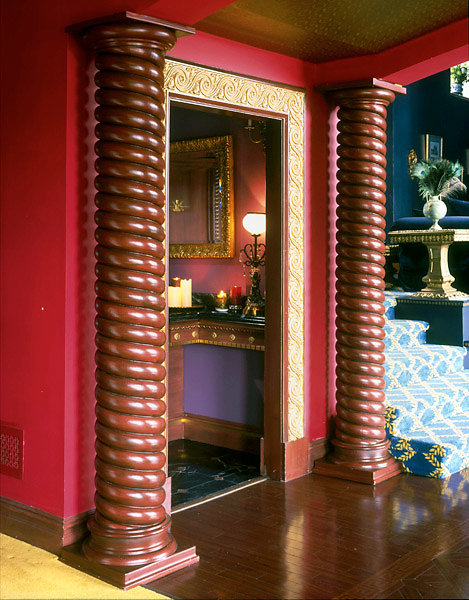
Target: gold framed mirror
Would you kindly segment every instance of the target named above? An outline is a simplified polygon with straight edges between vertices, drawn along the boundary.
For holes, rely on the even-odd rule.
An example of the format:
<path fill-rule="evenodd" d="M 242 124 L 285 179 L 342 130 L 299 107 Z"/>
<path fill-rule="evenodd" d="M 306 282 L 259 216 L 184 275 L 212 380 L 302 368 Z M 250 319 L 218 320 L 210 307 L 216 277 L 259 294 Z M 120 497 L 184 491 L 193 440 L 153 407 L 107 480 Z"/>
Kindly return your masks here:
<path fill-rule="evenodd" d="M 168 212 L 169 252 L 170 258 L 232 258 L 234 254 L 234 209 L 233 186 L 233 143 L 231 135 L 172 142 L 170 145 L 169 160 Z"/>

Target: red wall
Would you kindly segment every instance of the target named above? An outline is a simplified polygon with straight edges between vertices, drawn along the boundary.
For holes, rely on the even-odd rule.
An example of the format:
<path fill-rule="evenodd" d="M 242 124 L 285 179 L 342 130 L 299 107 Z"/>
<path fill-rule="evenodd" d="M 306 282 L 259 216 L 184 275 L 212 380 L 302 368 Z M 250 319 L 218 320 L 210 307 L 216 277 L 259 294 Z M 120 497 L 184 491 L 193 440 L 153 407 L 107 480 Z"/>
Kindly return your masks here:
<path fill-rule="evenodd" d="M 233 163 L 234 167 L 233 180 L 235 239 L 234 258 L 216 259 L 170 259 L 170 277 L 192 278 L 192 291 L 206 293 L 218 293 L 222 288 L 227 294 L 231 286 L 236 285 L 241 286 L 243 294 L 248 294 L 250 286 L 249 269 L 245 270 L 247 276 L 243 276 L 243 266 L 239 261 L 239 251 L 248 243 L 252 243 L 253 237 L 242 227 L 242 219 L 247 212 L 265 212 L 266 185 L 265 156 L 262 144 L 255 144 L 250 140 L 244 127 L 247 124 L 245 120 L 234 118 L 229 125 L 225 120 L 215 128 L 218 135 L 232 134 L 233 140 Z M 207 128 L 207 124 L 200 116 L 201 112 L 195 111 L 193 120 L 195 131 L 191 128 L 190 134 L 183 136 L 187 139 L 212 136 L 211 130 Z M 263 268 L 261 274 L 261 287 L 265 282 Z M 259 242 L 264 244 L 265 238 L 261 235 Z M 190 118 L 186 117 L 184 121 L 185 126 Z"/>
<path fill-rule="evenodd" d="M 92 229 L 92 169 L 89 159 L 92 137 L 91 99 L 87 95 L 91 57 L 64 31 L 66 26 L 82 20 L 126 10 L 181 20 L 181 15 L 170 11 L 185 8 L 186 24 L 198 4 L 208 8 L 222 0 L 203 3 L 163 0 L 159 2 L 111 0 L 68 2 L 61 0 L 28 0 L 2 3 L 2 92 L 1 301 L 1 421 L 24 429 L 24 480 L 1 477 L 1 495 L 64 517 L 93 507 L 93 378 Z M 308 110 L 306 120 L 306 202 L 305 221 L 306 243 L 305 267 L 306 329 L 305 383 L 308 439 L 325 436 L 327 418 L 331 411 L 326 400 L 328 386 L 326 330 L 327 246 L 327 143 L 329 110 L 321 96 L 313 91 L 317 69 L 314 65 L 202 34 L 180 39 L 171 56 L 308 89 Z M 330 68 L 337 81 L 350 79 L 347 62 Z M 387 67 L 402 67 L 395 57 L 390 58 Z M 366 58 L 360 64 L 361 77 L 366 69 Z"/>
<path fill-rule="evenodd" d="M 45 13 L 42 2 L 28 4 L 5 1 L 2 5 L 3 12 L 1 37 L 3 46 L 2 150 L 1 281 L 2 316 L 1 329 L 1 421 L 24 429 L 24 477 L 22 481 L 2 476 L 2 494 L 24 503 L 34 505 L 56 514 L 63 514 L 64 420 L 65 276 L 65 260 L 66 244 L 65 209 L 66 176 L 65 145 L 67 129 L 66 74 L 66 38 L 57 22 L 51 22 L 50 12 Z"/>

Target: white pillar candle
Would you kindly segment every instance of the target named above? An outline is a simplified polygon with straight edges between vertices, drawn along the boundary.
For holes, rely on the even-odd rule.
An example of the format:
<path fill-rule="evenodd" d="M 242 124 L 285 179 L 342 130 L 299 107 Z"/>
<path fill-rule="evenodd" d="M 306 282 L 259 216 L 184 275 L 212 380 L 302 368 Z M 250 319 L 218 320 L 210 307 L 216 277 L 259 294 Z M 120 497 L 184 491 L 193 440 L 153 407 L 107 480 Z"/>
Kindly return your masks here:
<path fill-rule="evenodd" d="M 181 289 L 180 287 L 170 286 L 168 286 L 168 306 L 171 307 L 180 307 L 182 306 L 181 299 L 182 301 Z"/>
<path fill-rule="evenodd" d="M 181 307 L 192 307 L 192 279 L 182 279 L 180 283 L 181 295 Z"/>

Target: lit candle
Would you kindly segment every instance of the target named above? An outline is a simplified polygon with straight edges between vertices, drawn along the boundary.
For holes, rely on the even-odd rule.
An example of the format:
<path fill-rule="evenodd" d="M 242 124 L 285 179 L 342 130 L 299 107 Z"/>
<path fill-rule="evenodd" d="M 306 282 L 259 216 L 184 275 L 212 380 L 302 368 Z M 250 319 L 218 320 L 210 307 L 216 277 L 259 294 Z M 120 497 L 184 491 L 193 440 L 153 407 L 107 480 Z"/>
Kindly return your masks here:
<path fill-rule="evenodd" d="M 171 286 L 178 287 L 180 287 L 181 279 L 179 277 L 175 277 L 171 279 Z"/>
<path fill-rule="evenodd" d="M 181 301 L 181 307 L 192 307 L 192 279 L 180 279 Z"/>
<path fill-rule="evenodd" d="M 217 307 L 222 309 L 226 308 L 227 298 L 227 294 L 222 290 L 217 294 L 216 299 Z"/>

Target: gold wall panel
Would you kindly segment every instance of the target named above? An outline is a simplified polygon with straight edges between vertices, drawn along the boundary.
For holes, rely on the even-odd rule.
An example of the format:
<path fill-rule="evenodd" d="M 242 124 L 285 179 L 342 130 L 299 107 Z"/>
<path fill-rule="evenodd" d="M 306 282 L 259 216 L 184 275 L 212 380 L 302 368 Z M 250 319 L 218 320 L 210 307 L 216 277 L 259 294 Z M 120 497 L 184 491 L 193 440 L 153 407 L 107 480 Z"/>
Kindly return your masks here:
<path fill-rule="evenodd" d="M 212 105 L 217 102 L 284 115 L 286 120 L 288 181 L 287 203 L 288 233 L 287 245 L 288 251 L 288 305 L 287 309 L 288 319 L 287 361 L 288 367 L 288 441 L 304 437 L 304 144 L 305 92 L 289 89 L 235 75 L 174 61 L 167 58 L 165 68 L 165 88 L 168 94 L 173 93 L 195 99 L 210 101 Z"/>

